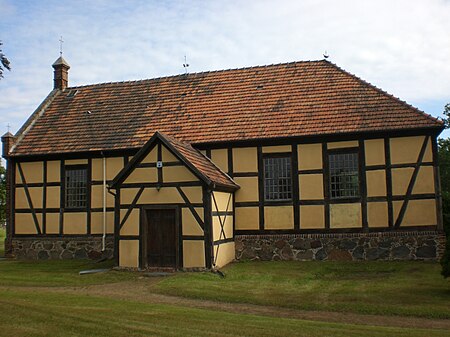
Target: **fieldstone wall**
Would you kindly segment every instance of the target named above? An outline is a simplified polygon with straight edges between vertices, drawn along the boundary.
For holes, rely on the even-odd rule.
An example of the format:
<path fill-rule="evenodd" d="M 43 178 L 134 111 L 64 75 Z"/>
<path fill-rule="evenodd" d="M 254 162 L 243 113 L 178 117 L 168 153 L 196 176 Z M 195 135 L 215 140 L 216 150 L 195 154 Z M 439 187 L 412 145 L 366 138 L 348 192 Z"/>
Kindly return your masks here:
<path fill-rule="evenodd" d="M 236 260 L 262 260 L 266 261 L 275 260 L 381 260 L 439 260 L 445 249 L 445 234 L 433 231 L 412 231 L 407 232 L 358 233 L 338 234 L 331 233 L 323 234 L 294 234 L 272 235 L 235 235 Z"/>
<path fill-rule="evenodd" d="M 64 238 L 60 237 L 30 238 L 13 238 L 12 243 L 12 255 L 18 259 L 37 260 L 60 259 L 89 259 L 112 258 L 114 249 L 114 240 L 112 236 L 107 236 L 106 241 L 106 250 L 102 252 L 102 237 L 72 237 Z"/>

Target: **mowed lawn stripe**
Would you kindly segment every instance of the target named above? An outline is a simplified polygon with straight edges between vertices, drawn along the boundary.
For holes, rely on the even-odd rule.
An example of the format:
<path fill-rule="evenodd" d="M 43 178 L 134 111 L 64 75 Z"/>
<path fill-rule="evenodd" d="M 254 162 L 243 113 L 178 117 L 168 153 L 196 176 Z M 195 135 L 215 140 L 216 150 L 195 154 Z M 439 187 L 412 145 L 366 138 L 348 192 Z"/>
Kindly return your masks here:
<path fill-rule="evenodd" d="M 287 261 L 285 262 L 243 262 L 231 264 L 222 270 L 227 274 L 223 280 L 210 273 L 180 273 L 173 277 L 162 280 L 154 286 L 154 291 L 162 294 L 235 303 L 245 303 L 274 306 L 305 310 L 351 312 L 363 314 L 394 315 L 450 319 L 450 280 L 443 279 L 440 274 L 440 265 L 435 262 L 406 261 L 344 262 L 305 262 Z"/>
<path fill-rule="evenodd" d="M 0 335 L 9 336 L 150 336 L 277 336 L 351 336 L 440 336 L 450 335 L 450 331 L 376 327 L 347 324 L 325 323 L 291 319 L 266 317 L 243 314 L 237 314 L 165 305 L 146 304 L 80 295 L 56 294 L 41 290 L 33 292 L 13 290 L 0 291 L 0 306 L 8 309 L 3 312 Z"/>

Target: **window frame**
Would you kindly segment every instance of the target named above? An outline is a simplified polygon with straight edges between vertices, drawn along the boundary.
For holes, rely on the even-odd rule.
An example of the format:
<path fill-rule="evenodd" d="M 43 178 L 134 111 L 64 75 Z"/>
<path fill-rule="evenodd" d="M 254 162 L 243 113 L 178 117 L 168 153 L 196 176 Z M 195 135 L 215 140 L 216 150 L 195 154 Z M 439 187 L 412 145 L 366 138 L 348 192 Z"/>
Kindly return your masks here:
<path fill-rule="evenodd" d="M 64 184 L 63 202 L 64 209 L 70 211 L 86 211 L 89 209 L 90 195 L 91 191 L 90 187 L 90 183 L 89 164 L 78 164 L 76 165 L 64 165 L 64 175 L 62 183 Z M 86 181 L 85 190 L 86 188 L 85 199 L 85 205 L 80 207 L 69 206 L 68 203 L 67 173 L 67 172 L 72 170 L 85 170 Z"/>
<path fill-rule="evenodd" d="M 292 202 L 294 199 L 294 174 L 293 159 L 292 152 L 282 152 L 278 153 L 262 153 L 262 171 L 263 193 L 263 203 L 281 203 Z M 266 196 L 266 170 L 265 159 L 274 159 L 276 158 L 289 158 L 290 164 L 290 198 L 284 199 L 268 199 Z"/>
<path fill-rule="evenodd" d="M 363 191 L 361 186 L 362 182 L 361 155 L 359 147 L 350 147 L 348 148 L 331 149 L 327 150 L 327 157 L 326 155 L 327 165 L 328 186 L 329 192 L 329 199 L 336 202 L 357 201 L 361 200 Z M 357 184 L 357 196 L 348 196 L 336 197 L 332 195 L 332 178 L 330 162 L 330 155 L 339 155 L 342 154 L 342 155 L 349 154 L 356 154 L 357 164 L 356 169 L 358 181 Z"/>

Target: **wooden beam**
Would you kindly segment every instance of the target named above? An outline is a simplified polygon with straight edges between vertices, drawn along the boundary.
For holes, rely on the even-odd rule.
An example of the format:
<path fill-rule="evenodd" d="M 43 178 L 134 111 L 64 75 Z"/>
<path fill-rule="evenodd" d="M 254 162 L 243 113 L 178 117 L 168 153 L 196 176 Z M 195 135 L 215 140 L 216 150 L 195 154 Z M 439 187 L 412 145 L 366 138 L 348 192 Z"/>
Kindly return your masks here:
<path fill-rule="evenodd" d="M 29 207 L 31 211 L 37 234 L 42 234 L 37 216 L 35 210 L 33 206 L 32 200 L 24 174 L 20 163 L 21 162 L 17 163 L 19 172 L 22 182 L 24 185 L 24 189 L 28 203 Z"/>
<path fill-rule="evenodd" d="M 404 217 L 409 201 L 411 197 L 414 186 L 418 175 L 423 158 L 424 157 L 428 141 L 430 137 L 429 136 L 425 136 L 415 167 L 409 183 L 405 197 L 405 199 L 403 203 L 398 216 L 395 223 L 395 228 L 399 228 L 400 227 Z"/>
<path fill-rule="evenodd" d="M 176 186 L 176 188 L 183 200 L 188 207 L 190 211 L 202 229 L 205 230 L 205 225 L 203 221 L 196 211 L 194 207 L 190 201 L 187 196 L 183 191 L 180 186 Z"/>
<path fill-rule="evenodd" d="M 120 223 L 119 227 L 119 231 L 120 231 L 126 222 L 131 213 L 136 206 L 139 199 L 143 192 L 145 188 L 146 187 L 141 187 L 134 198 L 131 205 L 129 207 L 124 217 Z"/>

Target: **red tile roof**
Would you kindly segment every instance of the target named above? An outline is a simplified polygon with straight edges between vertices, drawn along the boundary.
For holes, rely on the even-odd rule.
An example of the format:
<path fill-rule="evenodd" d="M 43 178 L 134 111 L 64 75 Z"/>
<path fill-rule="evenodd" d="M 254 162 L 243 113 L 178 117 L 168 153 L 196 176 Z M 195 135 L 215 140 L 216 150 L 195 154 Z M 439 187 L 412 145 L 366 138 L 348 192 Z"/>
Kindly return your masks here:
<path fill-rule="evenodd" d="M 57 94 L 26 132 L 13 150 L 13 155 L 59 153 L 132 148 L 139 148 L 157 131 L 192 144 L 287 137 L 426 128 L 442 129 L 441 122 L 375 87 L 344 71 L 328 61 L 306 61 L 274 65 L 182 75 L 138 81 L 99 84 L 69 88 Z"/>

